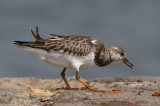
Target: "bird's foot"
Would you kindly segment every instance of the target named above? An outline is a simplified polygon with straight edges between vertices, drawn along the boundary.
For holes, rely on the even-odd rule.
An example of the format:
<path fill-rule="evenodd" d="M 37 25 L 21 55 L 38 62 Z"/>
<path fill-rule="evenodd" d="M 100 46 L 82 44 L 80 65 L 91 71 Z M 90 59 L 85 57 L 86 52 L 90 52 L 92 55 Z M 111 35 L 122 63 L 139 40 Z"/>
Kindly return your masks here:
<path fill-rule="evenodd" d="M 74 88 L 68 87 L 65 89 L 70 90 L 78 90 L 80 88 Z"/>
<path fill-rule="evenodd" d="M 105 90 L 100 90 L 90 87 L 86 87 L 86 89 L 88 89 L 92 91 L 97 92 L 109 93 L 109 91 Z"/>
<path fill-rule="evenodd" d="M 76 88 L 66 87 L 67 90 L 83 90 L 87 88 L 84 87 L 80 88 Z"/>
<path fill-rule="evenodd" d="M 69 90 L 78 90 L 80 88 L 66 88 Z"/>
<path fill-rule="evenodd" d="M 109 93 L 109 91 L 105 90 L 99 90 L 91 87 L 87 87 L 83 88 L 85 87 L 79 88 L 74 88 L 68 87 L 65 89 L 72 90 L 81 90 L 88 89 L 92 91 L 97 92 Z"/>

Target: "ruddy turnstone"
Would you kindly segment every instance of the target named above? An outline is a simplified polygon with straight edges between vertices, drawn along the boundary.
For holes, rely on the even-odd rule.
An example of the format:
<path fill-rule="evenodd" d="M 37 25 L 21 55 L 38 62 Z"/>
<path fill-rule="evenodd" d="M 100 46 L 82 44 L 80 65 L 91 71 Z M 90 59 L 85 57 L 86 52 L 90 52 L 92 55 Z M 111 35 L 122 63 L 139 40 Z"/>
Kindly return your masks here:
<path fill-rule="evenodd" d="M 129 66 L 131 68 L 135 67 L 127 60 L 125 51 L 121 47 L 113 45 L 111 46 L 105 47 L 101 41 L 95 38 L 86 36 L 70 36 L 62 35 L 50 34 L 52 38 L 46 39 L 44 39 L 39 36 L 38 26 L 36 26 L 35 34 L 31 28 L 31 33 L 35 39 L 35 41 L 34 42 L 22 41 L 16 41 L 13 43 L 25 50 L 34 53 L 41 60 L 49 63 L 56 66 L 64 68 L 62 72 L 61 71 L 61 76 L 65 83 L 68 89 L 72 89 L 67 80 L 65 77 L 65 72 L 67 68 L 70 68 L 76 70 L 76 74 L 75 78 L 80 82 L 88 89 L 93 91 L 97 91 L 104 92 L 106 91 L 99 90 L 88 86 L 88 84 L 83 81 L 82 80 L 79 75 L 79 70 L 82 69 L 97 67 L 102 67 L 110 64 L 116 62 L 122 62 Z"/>

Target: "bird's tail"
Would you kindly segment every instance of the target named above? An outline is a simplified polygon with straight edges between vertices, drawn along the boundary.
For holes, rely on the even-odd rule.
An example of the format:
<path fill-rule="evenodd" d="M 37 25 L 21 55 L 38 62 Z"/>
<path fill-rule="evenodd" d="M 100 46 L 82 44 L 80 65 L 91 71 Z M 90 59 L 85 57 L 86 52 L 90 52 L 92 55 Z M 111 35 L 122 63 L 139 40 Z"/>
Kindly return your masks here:
<path fill-rule="evenodd" d="M 14 41 L 14 43 L 12 43 L 19 47 L 26 47 L 24 46 L 28 47 L 32 47 L 32 45 L 36 44 L 34 42 L 22 41 Z"/>
<path fill-rule="evenodd" d="M 16 46 L 25 47 L 31 47 L 36 48 L 44 46 L 44 44 L 46 40 L 40 37 L 39 35 L 38 26 L 36 26 L 35 29 L 35 34 L 32 29 L 30 31 L 32 35 L 35 39 L 35 41 L 34 42 L 26 41 L 14 41 L 13 45 L 14 43 Z"/>

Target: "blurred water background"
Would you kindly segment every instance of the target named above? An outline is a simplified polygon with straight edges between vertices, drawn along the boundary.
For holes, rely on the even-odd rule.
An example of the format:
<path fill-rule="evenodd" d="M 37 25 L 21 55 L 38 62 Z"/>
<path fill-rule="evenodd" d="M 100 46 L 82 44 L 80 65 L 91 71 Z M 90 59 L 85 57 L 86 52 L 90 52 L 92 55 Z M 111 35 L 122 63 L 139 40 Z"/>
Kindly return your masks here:
<path fill-rule="evenodd" d="M 112 64 L 108 66 L 100 68 L 88 69 L 84 70 L 80 70 L 80 75 L 84 78 L 90 79 L 95 78 L 118 77 L 141 76 L 159 76 L 160 74 L 160 30 L 160 0 L 1 0 L 0 3 L 0 77 L 25 77 L 32 76 L 42 78 L 59 78 L 62 69 L 44 62 L 40 62 L 35 55 L 31 53 L 23 51 L 19 48 L 12 44 L 14 40 L 20 40 L 33 41 L 34 39 L 30 33 L 30 28 L 34 28 L 37 24 L 39 27 L 40 35 L 44 38 L 48 38 L 50 33 L 60 34 L 75 35 L 81 35 L 92 36 L 97 38 L 101 40 L 106 46 L 114 44 L 122 47 L 126 50 L 128 59 L 135 65 L 135 69 L 131 69 L 125 65 L 121 63 Z M 74 76 L 76 71 L 68 69 L 66 74 L 69 76 Z"/>

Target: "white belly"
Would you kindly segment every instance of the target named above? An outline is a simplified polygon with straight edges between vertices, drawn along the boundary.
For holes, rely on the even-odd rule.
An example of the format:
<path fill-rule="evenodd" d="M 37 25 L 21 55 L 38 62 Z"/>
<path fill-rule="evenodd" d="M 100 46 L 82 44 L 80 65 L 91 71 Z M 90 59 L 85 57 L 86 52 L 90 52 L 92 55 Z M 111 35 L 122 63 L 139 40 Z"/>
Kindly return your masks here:
<path fill-rule="evenodd" d="M 39 59 L 40 57 L 40 60 L 45 61 L 56 66 L 65 68 L 69 68 L 76 69 L 78 71 L 80 70 L 78 69 L 82 69 L 89 68 L 98 67 L 94 62 L 94 53 L 93 51 L 89 54 L 86 56 L 82 56 L 78 57 L 65 54 L 64 54 L 60 52 L 56 52 L 54 51 L 49 53 L 44 50 L 31 48 L 27 47 L 28 48 L 24 48 L 24 50 L 31 52 L 38 56 Z"/>

